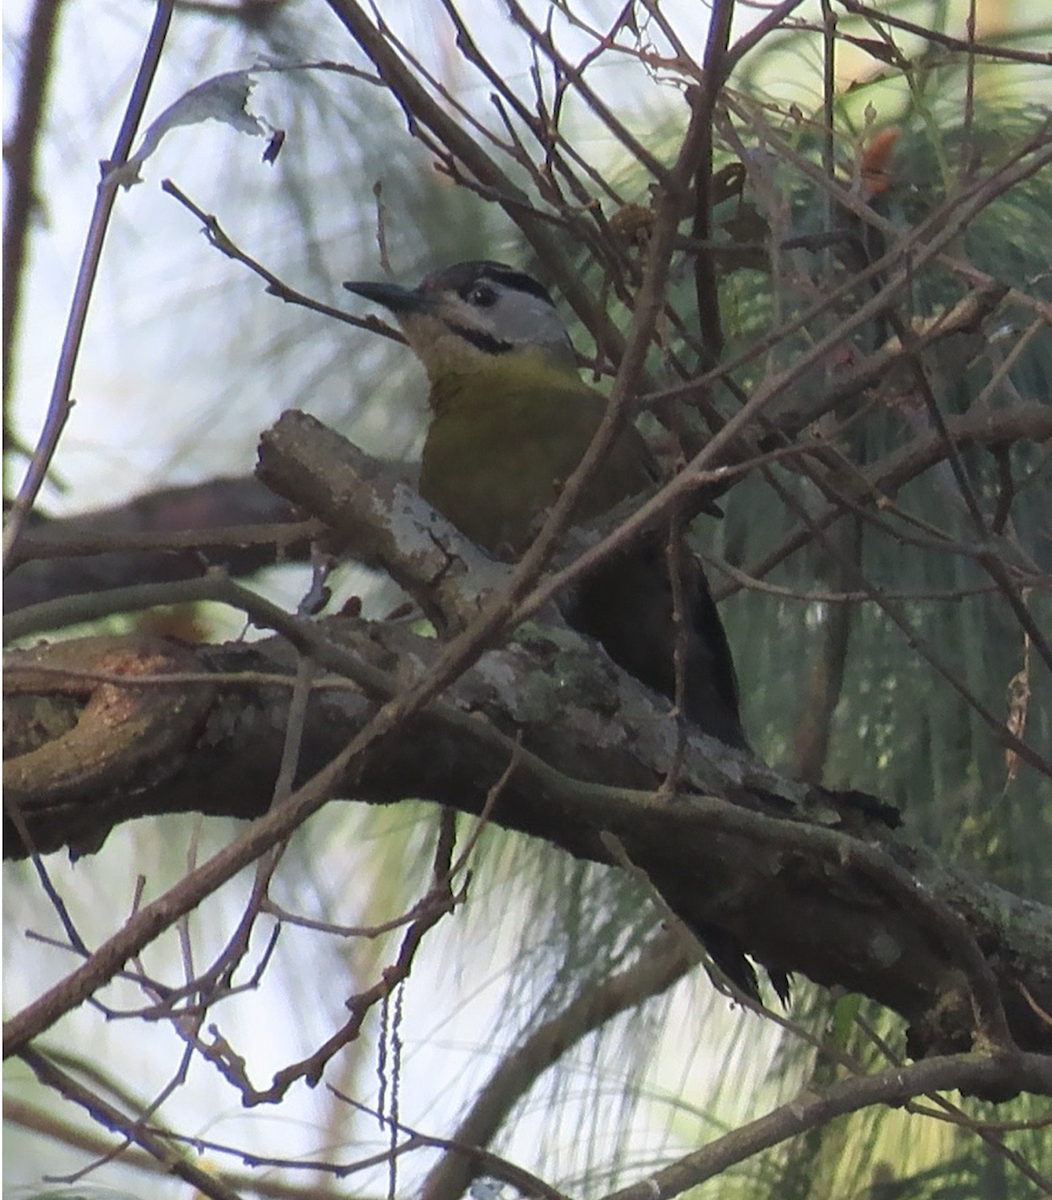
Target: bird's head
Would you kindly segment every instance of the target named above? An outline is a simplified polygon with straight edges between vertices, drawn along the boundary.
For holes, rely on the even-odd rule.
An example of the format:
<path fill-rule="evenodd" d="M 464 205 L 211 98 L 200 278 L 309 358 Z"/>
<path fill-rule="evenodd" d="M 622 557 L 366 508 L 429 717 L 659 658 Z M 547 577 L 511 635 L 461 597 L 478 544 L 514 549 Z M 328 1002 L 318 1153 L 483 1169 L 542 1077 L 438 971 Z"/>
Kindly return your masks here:
<path fill-rule="evenodd" d="M 387 282 L 345 282 L 344 287 L 389 309 L 394 314 L 409 343 L 426 368 L 433 382 L 447 372 L 480 369 L 486 362 L 525 354 L 573 371 L 576 363 L 568 334 L 547 290 L 530 276 L 502 263 L 481 260 L 462 262 L 427 276 L 415 289 Z"/>

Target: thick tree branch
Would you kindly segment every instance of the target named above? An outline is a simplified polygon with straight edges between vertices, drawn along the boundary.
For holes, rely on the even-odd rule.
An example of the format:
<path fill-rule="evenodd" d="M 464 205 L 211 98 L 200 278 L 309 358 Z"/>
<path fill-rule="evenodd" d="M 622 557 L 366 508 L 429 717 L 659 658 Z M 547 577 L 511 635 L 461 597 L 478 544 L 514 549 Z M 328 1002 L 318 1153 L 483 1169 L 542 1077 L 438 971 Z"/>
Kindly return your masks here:
<path fill-rule="evenodd" d="M 319 624 L 273 617 L 319 665 L 305 728 L 299 777 L 311 783 L 268 815 L 296 663 L 286 640 L 193 649 L 198 668 L 216 677 L 205 711 L 162 756 L 152 777 L 139 762 L 123 782 L 111 761 L 102 786 L 87 770 L 57 808 L 46 780 L 11 796 L 37 848 L 89 843 L 116 822 L 151 813 L 188 811 L 256 818 L 244 838 L 131 919 L 104 957 L 106 965 L 68 994 L 71 1001 L 121 967 L 131 946 L 139 946 L 277 838 L 285 836 L 332 795 L 385 804 L 413 795 L 478 814 L 491 787 L 515 763 L 491 819 L 587 858 L 610 862 L 602 834 L 612 833 L 687 925 L 724 928 L 773 970 L 804 973 L 821 983 L 863 992 L 903 1013 L 912 1024 L 912 1050 L 917 1055 L 959 1050 L 987 1041 L 1052 1054 L 1052 1028 L 1039 1015 L 1052 1009 L 1052 913 L 971 879 L 889 828 L 889 809 L 870 797 L 800 785 L 702 735 L 691 735 L 678 761 L 676 724 L 664 704 L 623 674 L 553 618 L 520 630 L 517 642 L 484 652 L 465 674 L 449 646 L 397 624 L 373 624 L 341 617 Z M 314 454 L 311 488 L 342 500 L 388 538 L 364 527 L 356 535 L 408 583 L 439 579 L 448 597 L 437 608 L 459 624 L 493 585 L 495 566 L 487 563 L 483 584 L 469 567 L 479 556 L 443 522 L 403 508 L 391 522 L 364 475 L 353 484 L 352 456 Z M 37 714 L 12 719 L 32 728 L 61 688 L 39 674 L 52 652 L 69 673 L 68 650 L 57 647 L 32 653 Z M 179 678 L 168 674 L 155 683 L 142 676 L 126 690 L 163 687 L 167 705 Z M 13 1025 L 14 1046 L 49 1019 L 43 1015 Z M 679 794 L 671 800 L 661 788 L 675 761 Z M 284 455 L 271 443 L 267 471 L 276 480 Z M 376 701 L 388 698 L 382 725 L 372 717 Z M 19 853 L 19 841 L 9 826 L 6 852 Z M 15 657 L 7 679 L 18 682 L 22 659 Z M 450 600 L 460 579 L 464 589 L 459 605 Z M 296 477 L 295 452 L 283 486 Z M 47 1013 L 64 1010 L 58 995 Z"/>
<path fill-rule="evenodd" d="M 222 566 L 231 576 L 242 577 L 276 562 L 305 561 L 320 525 L 293 521 L 291 505 L 252 477 L 219 479 L 148 493 L 117 507 L 30 525 L 18 544 L 15 567 L 4 588 L 4 611 L 12 612 L 57 598 L 150 582 L 161 583 L 198 577 L 205 565 Z M 1052 439 L 1052 410 L 1042 403 L 973 411 L 946 418 L 947 429 L 958 448 L 981 447 L 993 452 L 1026 440 L 1041 443 Z M 846 480 L 860 502 L 873 503 L 894 495 L 906 484 L 945 459 L 945 444 L 935 433 L 923 431 Z M 813 539 L 813 529 L 824 529 L 843 512 L 843 505 L 832 503 L 812 515 L 812 527 L 794 532 L 761 563 L 762 574 Z M 398 488 L 411 483 L 412 471 L 400 465 L 366 467 L 366 457 L 350 449 L 351 459 L 392 502 Z M 803 430 L 815 413 L 791 415 L 793 430 L 808 451 L 822 450 Z M 722 457 L 725 466 L 737 463 L 753 452 L 747 440 Z M 355 535 L 346 532 L 345 552 L 369 562 L 368 547 L 355 544 Z M 834 392 L 822 393 L 821 412 L 846 392 L 839 384 Z M 866 367 L 864 381 L 851 376 L 851 392 L 878 375 Z M 837 461 L 836 447 L 823 447 L 831 462 Z M 397 494 L 409 497 L 411 488 Z"/>
<path fill-rule="evenodd" d="M 280 561 L 306 560 L 312 531 L 304 521 L 296 522 L 290 505 L 251 476 L 212 479 L 198 484 L 157 490 L 114 507 L 54 520 L 31 520 L 16 548 L 14 569 L 4 585 L 4 612 L 13 612 L 34 604 L 80 593 L 100 591 L 131 584 L 162 583 L 199 577 L 205 565 L 223 566 L 233 576 L 243 576 Z"/>

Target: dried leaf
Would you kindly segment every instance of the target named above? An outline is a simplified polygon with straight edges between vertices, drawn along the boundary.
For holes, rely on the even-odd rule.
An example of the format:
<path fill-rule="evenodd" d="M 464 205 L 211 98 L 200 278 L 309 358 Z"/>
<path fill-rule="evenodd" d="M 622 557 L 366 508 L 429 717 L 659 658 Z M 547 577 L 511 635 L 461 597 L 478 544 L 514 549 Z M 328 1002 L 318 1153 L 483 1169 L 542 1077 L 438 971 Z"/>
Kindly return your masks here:
<path fill-rule="evenodd" d="M 207 120 L 220 120 L 240 132 L 255 136 L 267 136 L 275 132 L 268 122 L 246 111 L 249 95 L 256 82 L 254 75 L 258 68 L 221 73 L 192 88 L 167 108 L 146 130 L 136 153 L 107 176 L 107 182 L 115 180 L 126 189 L 141 181 L 140 170 L 142 165 L 154 152 L 166 134 L 178 126 L 197 124 Z"/>

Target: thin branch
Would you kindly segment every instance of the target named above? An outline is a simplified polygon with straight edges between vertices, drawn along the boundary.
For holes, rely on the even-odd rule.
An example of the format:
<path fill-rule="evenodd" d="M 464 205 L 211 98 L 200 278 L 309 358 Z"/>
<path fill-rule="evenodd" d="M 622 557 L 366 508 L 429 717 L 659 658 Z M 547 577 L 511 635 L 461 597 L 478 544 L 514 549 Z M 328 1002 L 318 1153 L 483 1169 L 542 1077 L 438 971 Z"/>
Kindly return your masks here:
<path fill-rule="evenodd" d="M 878 9 L 861 3 L 857 0 L 838 0 L 844 9 L 856 15 L 866 17 L 875 22 L 903 30 L 934 44 L 968 55 L 1046 66 L 1052 65 L 1052 51 L 1030 51 L 960 39 L 926 26 L 919 25 L 892 14 L 885 9 Z"/>
<path fill-rule="evenodd" d="M 627 969 L 583 988 L 559 1013 L 530 1032 L 514 1050 L 504 1056 L 458 1124 L 451 1138 L 454 1147 L 442 1156 L 428 1174 L 419 1191 L 420 1200 L 458 1200 L 480 1168 L 471 1156 L 464 1153 L 464 1147 L 486 1147 L 493 1140 L 512 1110 L 545 1070 L 562 1058 L 574 1045 L 621 1013 L 635 1009 L 682 978 L 692 964 L 675 931 L 663 931 L 646 943 L 635 963 Z"/>
<path fill-rule="evenodd" d="M 4 1119 L 15 1127 L 47 1139 L 59 1145 L 95 1155 L 106 1154 L 111 1144 L 110 1140 L 72 1123 L 58 1119 L 51 1110 L 29 1104 L 13 1096 L 5 1095 L 3 1101 Z M 227 1186 L 235 1190 L 240 1198 L 244 1194 L 253 1194 L 273 1200 L 303 1200 L 304 1192 L 301 1183 L 287 1183 L 255 1173 L 223 1171 L 217 1177 Z M 167 1167 L 154 1156 L 143 1150 L 132 1149 L 123 1152 L 120 1158 L 120 1167 L 140 1171 L 150 1179 L 170 1176 Z M 171 1133 L 170 1140 L 188 1144 L 196 1152 L 205 1149 L 236 1156 L 249 1167 L 258 1165 L 249 1152 Z M 293 1169 L 336 1172 L 330 1162 L 275 1160 L 272 1165 Z"/>
<path fill-rule="evenodd" d="M 666 1200 L 717 1175 L 736 1164 L 811 1129 L 827 1124 L 834 1118 L 877 1105 L 897 1105 L 916 1096 L 943 1090 L 1016 1087 L 1024 1076 L 1030 1080 L 1025 1086 L 1046 1094 L 1052 1093 L 1052 1066 L 1044 1056 L 1028 1055 L 1020 1062 L 1010 1058 L 963 1055 L 931 1059 L 872 1075 L 839 1081 L 817 1094 L 808 1090 L 763 1117 L 746 1124 L 630 1186 L 608 1194 L 602 1200 Z"/>
<path fill-rule="evenodd" d="M 624 339 L 606 311 L 584 285 L 569 256 L 546 222 L 530 213 L 530 199 L 457 122 L 438 105 L 386 40 L 384 32 L 369 18 L 357 0 L 328 0 L 330 8 L 372 61 L 410 119 L 410 133 L 418 137 L 420 125 L 430 130 L 451 155 L 462 161 L 480 183 L 494 189 L 505 212 L 523 234 L 568 303 L 614 362 Z"/>
<path fill-rule="evenodd" d="M 191 1184 L 203 1195 L 214 1200 L 241 1200 L 236 1192 L 209 1172 L 197 1166 L 188 1158 L 174 1151 L 163 1137 L 140 1127 L 138 1119 L 127 1116 L 114 1106 L 58 1068 L 45 1054 L 27 1045 L 18 1054 L 43 1084 L 84 1109 L 95 1120 L 106 1127 L 122 1134 L 128 1141 L 137 1145 L 150 1154 L 171 1174 Z"/>
<path fill-rule="evenodd" d="M 93 289 L 113 207 L 119 185 L 119 168 L 127 162 L 160 58 L 174 7 L 174 0 L 157 0 L 154 19 L 110 159 L 103 164 L 104 174 L 97 191 L 62 344 L 45 422 L 21 487 L 13 503 L 3 535 L 3 564 L 6 575 L 18 539 L 45 478 L 72 407 L 70 392 Z"/>
<path fill-rule="evenodd" d="M 641 166 L 661 185 L 667 186 L 668 180 L 667 168 L 634 136 L 585 80 L 583 70 L 570 62 L 558 51 L 549 32 L 538 28 L 531 20 L 517 0 L 506 0 L 512 21 L 525 31 L 532 45 L 540 49 L 559 71 L 560 75 L 572 83 L 576 92 L 592 109 L 595 114 Z"/>
<path fill-rule="evenodd" d="M 202 222 L 203 230 L 209 243 L 227 257 L 246 266 L 266 283 L 266 291 L 285 302 L 303 307 L 355 327 L 370 331 L 404 344 L 405 339 L 398 331 L 375 318 L 359 318 L 350 313 L 312 298 L 290 287 L 239 247 L 225 232 L 214 215 L 207 213 L 197 205 L 169 178 L 161 181 L 161 189 L 175 199 Z"/>
<path fill-rule="evenodd" d="M 30 219 L 38 200 L 36 192 L 36 160 L 39 147 L 40 129 L 53 67 L 53 48 L 62 0 L 36 0 L 32 9 L 21 68 L 13 131 L 4 146 L 4 160 L 7 171 L 7 190 L 3 228 L 2 275 L 4 282 L 2 304 L 2 393 L 4 405 L 5 446 L 9 435 L 9 391 L 15 360 L 15 350 L 24 284 L 23 272 L 29 238 Z"/>

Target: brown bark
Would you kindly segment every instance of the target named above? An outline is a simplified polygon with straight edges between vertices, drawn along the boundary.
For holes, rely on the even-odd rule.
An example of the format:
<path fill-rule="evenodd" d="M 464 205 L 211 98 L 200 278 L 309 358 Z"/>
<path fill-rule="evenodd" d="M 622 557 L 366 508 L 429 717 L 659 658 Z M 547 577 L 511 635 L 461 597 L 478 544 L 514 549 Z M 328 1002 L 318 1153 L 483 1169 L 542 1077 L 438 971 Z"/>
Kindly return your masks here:
<path fill-rule="evenodd" d="M 336 798 L 386 805 L 413 796 L 479 814 L 490 790 L 513 763 L 490 819 L 541 838 L 573 855 L 610 863 L 625 853 L 690 927 L 724 929 L 770 970 L 804 973 L 818 983 L 862 992 L 899 1011 L 911 1022 L 912 1051 L 922 1056 L 1012 1040 L 1025 1049 L 1052 1054 L 1052 932 L 1052 912 L 968 877 L 894 829 L 893 810 L 873 797 L 824 790 L 782 778 L 760 762 L 701 735 L 690 735 L 680 760 L 677 723 L 664 705 L 547 614 L 504 646 L 487 649 L 434 701 L 372 742 L 364 759 L 353 761 L 329 793 Z M 67 760 L 57 744 L 29 773 L 17 759 L 8 762 L 9 798 L 33 845 L 41 851 L 94 846 L 117 822 L 160 812 L 193 812 L 266 820 L 281 753 L 296 655 L 286 639 L 172 651 L 169 663 L 135 665 L 136 643 L 128 638 L 123 672 L 140 674 L 139 682 L 114 689 L 112 660 L 97 660 L 92 643 L 67 643 L 11 655 L 5 685 L 18 693 L 10 707 L 8 731 L 21 731 L 19 754 L 77 720 L 62 672 L 103 673 L 98 686 L 146 696 L 139 704 L 181 714 L 150 754 L 132 757 L 120 727 L 95 720 L 97 742 L 74 779 L 66 765 L 60 787 L 39 766 Z M 268 475 L 288 485 L 307 446 L 315 469 L 308 477 L 319 510 L 332 503 L 348 514 L 344 530 L 374 558 L 401 559 L 400 581 L 413 592 L 437 582 L 433 611 L 453 629 L 469 622 L 483 590 L 502 577 L 406 489 L 392 520 L 364 474 L 354 486 L 354 454 L 314 421 L 286 417 L 283 438 L 269 442 Z M 307 781 L 341 752 L 376 712 L 377 703 L 399 695 L 449 648 L 400 624 L 334 618 L 322 623 L 288 621 L 284 631 L 319 667 L 305 722 L 297 780 Z M 197 669 L 216 678 L 167 681 L 156 672 L 185 671 L 191 653 Z M 4 852 L 21 855 L 26 849 L 9 820 Z M 98 642 L 98 654 L 114 654 L 112 638 Z"/>

